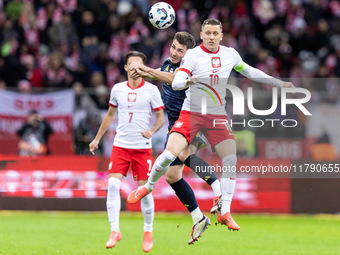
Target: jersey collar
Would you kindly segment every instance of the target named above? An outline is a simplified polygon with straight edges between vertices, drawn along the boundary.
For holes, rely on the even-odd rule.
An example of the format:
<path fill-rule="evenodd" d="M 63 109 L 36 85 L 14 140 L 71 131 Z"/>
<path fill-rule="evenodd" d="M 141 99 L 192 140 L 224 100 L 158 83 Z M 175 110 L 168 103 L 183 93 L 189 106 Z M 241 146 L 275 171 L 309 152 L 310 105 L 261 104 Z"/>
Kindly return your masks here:
<path fill-rule="evenodd" d="M 206 48 L 204 47 L 203 43 L 201 43 L 200 48 L 205 52 L 211 54 L 217 54 L 218 53 L 220 49 L 220 44 L 218 47 L 217 51 L 215 52 L 210 51 Z"/>
<path fill-rule="evenodd" d="M 129 83 L 127 80 L 127 85 L 129 88 L 135 90 L 133 89 L 137 89 L 141 87 L 145 84 L 145 80 L 143 79 L 142 81 L 137 87 L 133 88 L 129 85 Z"/>

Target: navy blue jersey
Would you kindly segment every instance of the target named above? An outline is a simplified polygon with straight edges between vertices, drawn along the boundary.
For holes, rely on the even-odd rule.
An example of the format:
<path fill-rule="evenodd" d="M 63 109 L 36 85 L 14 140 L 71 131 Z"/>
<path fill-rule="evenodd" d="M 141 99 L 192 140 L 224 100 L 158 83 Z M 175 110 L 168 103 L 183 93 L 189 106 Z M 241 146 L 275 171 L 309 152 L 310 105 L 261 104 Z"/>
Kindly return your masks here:
<path fill-rule="evenodd" d="M 171 84 L 164 83 L 162 84 L 163 92 L 163 100 L 168 117 L 169 125 L 168 129 L 171 130 L 172 127 L 179 117 L 180 112 L 185 98 L 185 91 L 187 90 L 173 90 Z M 180 63 L 176 64 L 172 63 L 168 57 L 161 67 L 161 71 L 167 71 L 165 72 L 175 73 L 176 71 L 179 67 Z"/>

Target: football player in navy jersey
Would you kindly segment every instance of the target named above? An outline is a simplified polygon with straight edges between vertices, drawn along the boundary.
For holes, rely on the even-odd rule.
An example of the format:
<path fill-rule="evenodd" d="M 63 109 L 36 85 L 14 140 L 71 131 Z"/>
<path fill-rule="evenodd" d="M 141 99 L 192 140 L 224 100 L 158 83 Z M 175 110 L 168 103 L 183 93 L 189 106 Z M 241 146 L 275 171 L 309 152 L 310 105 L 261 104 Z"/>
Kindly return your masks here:
<path fill-rule="evenodd" d="M 130 65 L 130 70 L 136 72 L 132 75 L 163 81 L 163 100 L 167 114 L 169 123 L 168 132 L 170 131 L 179 117 L 185 97 L 185 90 L 173 90 L 171 86 L 172 82 L 184 56 L 188 49 L 192 49 L 195 45 L 195 39 L 189 32 L 177 32 L 174 37 L 170 50 L 170 57 L 165 61 L 160 69 L 154 69 L 137 62 Z M 194 224 L 201 219 L 195 219 L 196 211 L 199 210 L 197 202 L 193 192 L 190 186 L 182 177 L 183 163 L 193 170 L 205 181 L 212 187 L 215 196 L 213 200 L 213 206 L 211 209 L 211 213 L 216 213 L 220 208 L 219 200 L 221 195 L 220 183 L 216 175 L 197 171 L 194 170 L 203 166 L 209 166 L 209 164 L 204 160 L 195 155 L 195 152 L 206 145 L 199 132 L 190 145 L 186 147 L 170 166 L 166 174 L 166 179 L 173 189 L 180 200 L 187 208 L 193 217 Z M 189 239 L 189 245 L 195 241 L 191 239 Z"/>

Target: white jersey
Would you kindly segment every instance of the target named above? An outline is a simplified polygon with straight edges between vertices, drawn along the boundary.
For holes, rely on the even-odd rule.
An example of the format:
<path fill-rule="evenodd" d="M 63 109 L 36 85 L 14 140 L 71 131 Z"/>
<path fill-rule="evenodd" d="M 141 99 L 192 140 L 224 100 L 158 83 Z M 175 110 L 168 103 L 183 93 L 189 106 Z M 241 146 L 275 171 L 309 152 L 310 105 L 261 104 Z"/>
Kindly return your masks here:
<path fill-rule="evenodd" d="M 165 108 L 164 107 L 158 87 L 143 80 L 141 84 L 135 88 L 130 87 L 127 81 L 116 84 L 112 89 L 111 92 L 109 105 L 113 107 L 118 107 L 118 125 L 116 129 L 116 134 L 113 145 L 124 148 L 135 149 L 143 149 L 152 148 L 151 140 L 142 136 L 141 132 L 151 129 L 150 120 L 151 122 L 152 110 L 157 111 Z"/>
<path fill-rule="evenodd" d="M 184 110 L 195 112 L 202 112 L 202 102 L 205 101 L 207 105 L 206 109 L 206 113 L 210 114 L 225 115 L 225 106 L 226 86 L 231 70 L 239 65 L 242 61 L 241 57 L 235 49 L 223 46 L 220 46 L 216 52 L 211 52 L 202 45 L 188 50 L 182 61 L 179 71 L 184 71 L 190 75 L 198 77 L 200 82 L 205 84 L 200 84 L 190 85 L 186 92 L 186 96 L 182 108 Z"/>

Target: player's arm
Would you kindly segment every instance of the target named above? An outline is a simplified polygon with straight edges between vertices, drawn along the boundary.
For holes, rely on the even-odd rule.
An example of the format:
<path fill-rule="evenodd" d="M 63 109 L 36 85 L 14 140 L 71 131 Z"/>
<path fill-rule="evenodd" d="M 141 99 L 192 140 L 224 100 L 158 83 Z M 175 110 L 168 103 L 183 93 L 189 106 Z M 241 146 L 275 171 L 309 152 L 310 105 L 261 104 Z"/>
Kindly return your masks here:
<path fill-rule="evenodd" d="M 141 132 L 142 136 L 146 138 L 151 138 L 153 134 L 157 132 L 164 124 L 165 123 L 164 118 L 164 113 L 163 109 L 162 109 L 155 111 L 156 119 L 156 120 L 154 124 L 151 128 L 152 129 Z"/>
<path fill-rule="evenodd" d="M 169 84 L 171 84 L 175 76 L 175 74 L 168 72 L 162 71 L 159 69 L 154 69 L 150 68 L 149 72 L 147 73 L 150 74 L 153 78 L 150 79 L 159 80 L 163 82 Z"/>
<path fill-rule="evenodd" d="M 198 77 L 194 76 L 191 76 L 189 77 L 190 72 L 184 69 L 184 71 L 181 67 L 178 72 L 176 74 L 174 79 L 172 83 L 172 86 L 173 90 L 181 90 L 186 89 L 189 85 L 196 84 L 198 81 Z"/>
<path fill-rule="evenodd" d="M 129 66 L 130 70 L 134 70 L 137 72 L 132 75 L 137 76 L 139 76 L 138 75 L 144 78 L 149 78 L 155 80 L 159 80 L 165 83 L 171 84 L 175 76 L 175 74 L 168 72 L 162 71 L 159 69 L 154 69 L 143 64 L 139 62 L 134 62 Z"/>
<path fill-rule="evenodd" d="M 235 70 L 240 73 L 244 76 L 254 81 L 261 83 L 284 88 L 294 88 L 295 86 L 290 82 L 285 82 L 268 75 L 262 71 L 249 65 L 242 61 L 238 66 L 234 67 L 234 71 Z"/>
<path fill-rule="evenodd" d="M 189 87 L 189 85 L 195 84 L 198 82 L 198 78 L 196 76 L 192 76 L 192 69 L 193 71 L 196 65 L 195 60 L 196 62 L 197 58 L 195 52 L 191 49 L 189 49 L 186 53 L 182 60 L 182 63 L 176 74 L 172 83 L 172 89 L 175 90 L 181 90 L 185 89 Z"/>
<path fill-rule="evenodd" d="M 103 120 L 95 137 L 91 143 L 89 144 L 89 148 L 90 152 L 94 155 L 94 152 L 97 148 L 98 150 L 98 145 L 100 140 L 103 136 L 113 121 L 117 112 L 117 107 L 113 107 L 110 105 L 108 110 Z"/>

